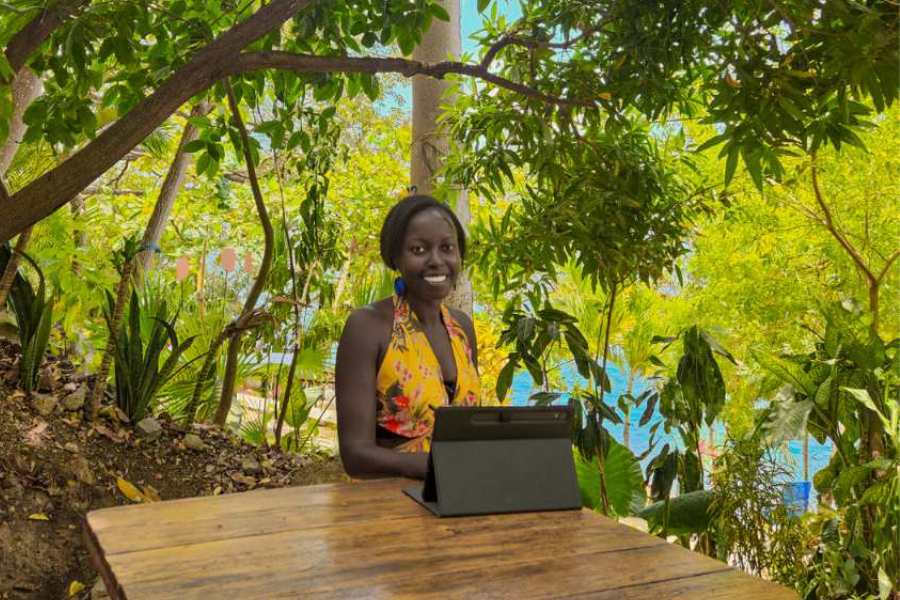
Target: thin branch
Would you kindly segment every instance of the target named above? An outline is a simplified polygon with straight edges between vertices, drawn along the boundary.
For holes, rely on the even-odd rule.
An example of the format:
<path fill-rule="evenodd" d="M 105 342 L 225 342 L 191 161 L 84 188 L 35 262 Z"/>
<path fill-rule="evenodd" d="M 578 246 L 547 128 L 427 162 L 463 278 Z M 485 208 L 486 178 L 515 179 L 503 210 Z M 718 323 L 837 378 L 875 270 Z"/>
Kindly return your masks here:
<path fill-rule="evenodd" d="M 561 42 L 554 42 L 527 37 L 522 37 L 513 33 L 506 34 L 488 48 L 480 64 L 484 69 L 488 68 L 501 50 L 512 45 L 524 47 L 531 49 L 558 49 L 565 50 L 570 48 L 577 43 L 599 31 L 604 23 L 604 21 L 593 27 L 585 29 L 582 33 L 568 40 Z"/>
<path fill-rule="evenodd" d="M 884 279 L 893 263 L 900 257 L 900 249 L 893 252 L 888 259 L 886 263 L 877 277 L 875 282 L 880 283 Z"/>
<path fill-rule="evenodd" d="M 826 228 L 845 250 L 850 256 L 859 269 L 871 283 L 877 283 L 878 280 L 869 268 L 854 246 L 836 229 L 831 212 L 822 195 L 818 181 L 815 157 L 813 157 L 811 168 L 811 175 L 813 188 L 816 200 L 824 215 L 824 223 Z"/>

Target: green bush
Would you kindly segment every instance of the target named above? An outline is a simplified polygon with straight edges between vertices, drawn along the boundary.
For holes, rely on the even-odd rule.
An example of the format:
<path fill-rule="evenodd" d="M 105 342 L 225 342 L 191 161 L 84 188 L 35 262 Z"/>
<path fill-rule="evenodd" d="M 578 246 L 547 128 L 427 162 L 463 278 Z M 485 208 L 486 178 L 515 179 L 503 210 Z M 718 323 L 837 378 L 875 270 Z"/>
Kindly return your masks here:
<path fill-rule="evenodd" d="M 140 420 L 149 413 L 151 404 L 162 385 L 174 376 L 180 357 L 193 344 L 194 336 L 179 342 L 174 326 L 177 317 L 168 318 L 166 302 L 162 301 L 151 318 L 146 336 L 142 332 L 142 308 L 136 291 L 132 291 L 127 322 L 117 331 L 114 356 L 115 394 L 117 406 L 125 412 L 132 421 Z M 108 293 L 108 309 L 105 316 L 109 324 L 115 302 L 113 295 Z M 170 346 L 168 355 L 160 368 L 160 359 L 168 343 Z"/>
<path fill-rule="evenodd" d="M 22 354 L 19 364 L 19 378 L 22 389 L 29 394 L 34 390 L 38 379 L 38 373 L 47 348 L 52 321 L 53 299 L 47 296 L 44 274 L 35 262 L 27 254 L 20 254 L 36 271 L 39 282 L 37 290 L 34 289 L 28 279 L 17 273 L 13 281 L 7 301 L 13 308 Z M 4 271 L 13 252 L 5 244 L 0 251 L 0 273 Z"/>

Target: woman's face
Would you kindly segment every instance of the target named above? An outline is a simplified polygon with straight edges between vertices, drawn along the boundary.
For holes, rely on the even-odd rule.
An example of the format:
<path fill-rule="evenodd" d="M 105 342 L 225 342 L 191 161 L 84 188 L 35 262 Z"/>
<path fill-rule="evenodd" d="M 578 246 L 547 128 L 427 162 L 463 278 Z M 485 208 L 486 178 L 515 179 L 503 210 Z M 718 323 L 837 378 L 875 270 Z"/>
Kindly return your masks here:
<path fill-rule="evenodd" d="M 415 215 L 408 223 L 399 257 L 395 261 L 397 267 L 406 283 L 408 295 L 429 300 L 441 300 L 447 297 L 453 288 L 460 269 L 461 262 L 455 229 L 449 219 L 438 209 L 427 209 Z"/>

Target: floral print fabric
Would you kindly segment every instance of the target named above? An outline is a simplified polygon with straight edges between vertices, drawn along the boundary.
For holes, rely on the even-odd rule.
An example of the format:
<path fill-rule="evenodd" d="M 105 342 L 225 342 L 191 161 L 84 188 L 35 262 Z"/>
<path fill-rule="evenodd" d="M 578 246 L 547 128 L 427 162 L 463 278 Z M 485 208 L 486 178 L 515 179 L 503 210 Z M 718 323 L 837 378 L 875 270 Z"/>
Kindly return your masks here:
<path fill-rule="evenodd" d="M 478 404 L 479 377 L 473 361 L 470 343 L 465 333 L 445 306 L 441 306 L 442 319 L 447 329 L 457 370 L 455 395 L 451 400 L 444 384 L 439 362 L 418 319 L 403 298 L 395 296 L 392 335 L 376 378 L 377 425 L 395 434 L 410 439 L 399 446 L 398 450 L 409 452 L 425 451 L 429 449 L 434 417 L 433 407 L 451 404 L 469 406 Z"/>

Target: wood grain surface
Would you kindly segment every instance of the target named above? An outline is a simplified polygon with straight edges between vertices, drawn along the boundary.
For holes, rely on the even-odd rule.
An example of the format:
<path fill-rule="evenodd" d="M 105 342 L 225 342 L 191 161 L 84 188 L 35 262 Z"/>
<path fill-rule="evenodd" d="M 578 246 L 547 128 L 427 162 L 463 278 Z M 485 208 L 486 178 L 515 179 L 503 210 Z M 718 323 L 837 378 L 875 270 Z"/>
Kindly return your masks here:
<path fill-rule="evenodd" d="M 780 600 L 797 597 L 786 589 L 739 572 L 723 564 L 585 510 L 438 519 L 400 491 L 409 481 L 391 479 L 366 482 L 277 489 L 105 509 L 88 513 L 84 534 L 95 564 L 114 596 L 130 599 L 253 598 L 550 598 L 654 599 L 684 598 Z"/>

